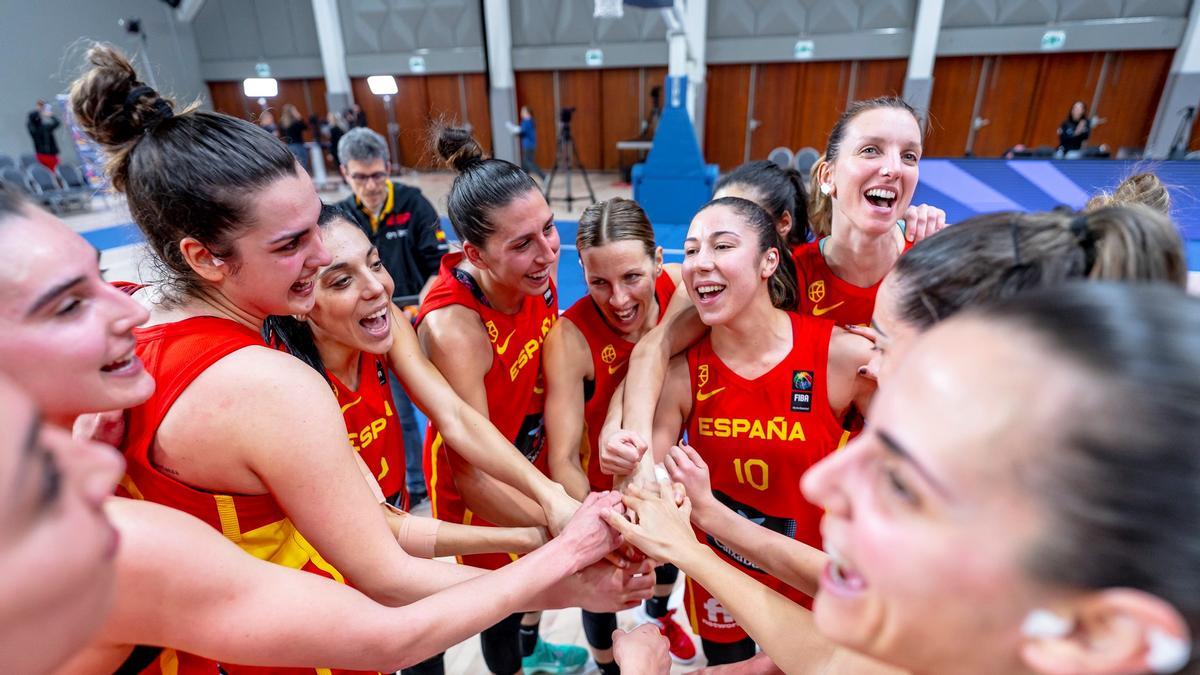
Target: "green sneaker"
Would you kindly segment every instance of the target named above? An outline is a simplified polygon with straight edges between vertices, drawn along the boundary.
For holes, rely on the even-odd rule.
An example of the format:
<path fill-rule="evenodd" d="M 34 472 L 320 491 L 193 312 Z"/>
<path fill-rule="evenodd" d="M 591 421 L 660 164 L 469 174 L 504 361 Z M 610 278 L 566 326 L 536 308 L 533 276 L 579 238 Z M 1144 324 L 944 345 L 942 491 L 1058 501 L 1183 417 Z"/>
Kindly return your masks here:
<path fill-rule="evenodd" d="M 522 658 L 522 669 L 528 674 L 539 672 L 559 674 L 564 673 L 576 673 L 581 671 L 587 663 L 589 659 L 588 651 L 582 647 L 571 645 L 558 645 L 545 642 L 539 637 L 532 655 Z"/>

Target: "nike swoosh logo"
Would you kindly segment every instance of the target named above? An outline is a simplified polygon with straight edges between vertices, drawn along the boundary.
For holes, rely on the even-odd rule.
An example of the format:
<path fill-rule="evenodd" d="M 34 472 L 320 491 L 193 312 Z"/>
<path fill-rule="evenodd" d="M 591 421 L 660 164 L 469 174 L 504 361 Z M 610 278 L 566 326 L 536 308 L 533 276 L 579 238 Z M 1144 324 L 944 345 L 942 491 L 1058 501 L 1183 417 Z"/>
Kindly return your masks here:
<path fill-rule="evenodd" d="M 696 392 L 696 401 L 701 402 L 705 401 L 723 391 L 726 387 L 721 387 L 706 393 L 699 391 Z"/>
<path fill-rule="evenodd" d="M 509 342 L 515 332 L 515 328 L 506 338 L 502 344 L 496 344 L 496 352 L 498 355 L 502 355 L 506 352 Z"/>
<path fill-rule="evenodd" d="M 623 366 L 625 365 L 626 361 L 622 361 L 622 362 L 614 366 L 608 366 L 608 370 L 609 376 L 613 374 Z"/>
<path fill-rule="evenodd" d="M 818 305 L 815 305 L 812 312 L 813 316 L 821 316 L 831 311 L 844 304 L 845 301 L 841 301 L 826 308 L 822 308 Z"/>

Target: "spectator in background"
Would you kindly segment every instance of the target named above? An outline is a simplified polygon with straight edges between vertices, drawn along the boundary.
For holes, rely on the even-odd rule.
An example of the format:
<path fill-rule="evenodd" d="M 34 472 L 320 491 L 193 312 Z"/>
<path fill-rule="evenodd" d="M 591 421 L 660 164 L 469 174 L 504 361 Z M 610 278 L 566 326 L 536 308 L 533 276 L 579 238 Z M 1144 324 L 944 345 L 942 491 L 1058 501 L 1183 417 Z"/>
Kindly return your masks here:
<path fill-rule="evenodd" d="M 308 126 L 296 107 L 289 103 L 284 105 L 281 114 L 279 132 L 281 138 L 306 171 L 312 173 L 304 138 L 304 133 Z"/>
<path fill-rule="evenodd" d="M 349 111 L 348 118 L 351 128 L 367 127 L 368 125 L 367 118 L 365 112 L 360 105 L 354 104 Z"/>
<path fill-rule="evenodd" d="M 260 115 L 258 122 L 258 125 L 272 135 L 278 137 L 279 135 L 279 130 L 273 114 L 270 110 L 264 110 Z"/>
<path fill-rule="evenodd" d="M 327 116 L 328 138 L 328 150 L 332 157 L 334 163 L 340 172 L 341 162 L 338 153 L 338 145 L 341 138 L 345 135 L 347 128 L 346 122 L 343 117 L 334 112 L 329 112 Z"/>
<path fill-rule="evenodd" d="M 520 138 L 521 148 L 521 168 L 531 175 L 535 175 L 544 182 L 547 177 L 537 164 L 535 159 L 536 145 L 536 128 L 531 111 L 528 106 L 523 105 L 520 109 L 520 125 L 507 123 L 509 130 Z"/>
<path fill-rule="evenodd" d="M 337 148 L 342 174 L 353 192 L 352 196 L 337 205 L 360 227 L 378 250 L 381 261 L 395 282 L 395 296 L 423 296 L 437 273 L 442 258 L 449 250 L 436 210 L 418 189 L 390 180 L 388 170 L 390 158 L 386 140 L 370 128 L 353 128 L 341 137 Z M 407 470 L 406 479 L 411 505 L 415 505 L 427 497 L 422 454 L 422 440 L 411 401 L 395 377 L 391 377 L 391 388 L 402 430 Z"/>
<path fill-rule="evenodd" d="M 37 108 L 29 113 L 27 123 L 27 129 L 32 139 L 37 160 L 53 172 L 57 168 L 59 150 L 53 132 L 60 126 L 60 122 L 54 114 L 52 106 L 44 101 L 40 100 L 37 103 Z"/>
<path fill-rule="evenodd" d="M 1061 124 L 1058 131 L 1059 143 L 1059 151 L 1063 153 L 1080 150 L 1091 133 L 1091 123 L 1086 104 L 1081 100 L 1077 100 L 1073 104 L 1066 119 Z"/>

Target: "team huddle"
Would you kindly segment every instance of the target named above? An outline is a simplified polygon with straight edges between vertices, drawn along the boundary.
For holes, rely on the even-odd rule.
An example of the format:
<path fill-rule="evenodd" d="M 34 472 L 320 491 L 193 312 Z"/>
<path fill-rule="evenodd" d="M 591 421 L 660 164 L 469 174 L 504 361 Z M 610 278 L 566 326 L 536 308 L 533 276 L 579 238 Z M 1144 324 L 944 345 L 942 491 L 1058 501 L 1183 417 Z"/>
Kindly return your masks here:
<path fill-rule="evenodd" d="M 18 488 L 0 516 L 0 559 L 11 573 L 0 584 L 0 649 L 13 673 L 255 673 L 442 672 L 444 650 L 478 633 L 487 669 L 512 675 L 540 654 L 562 672 L 582 670 L 586 660 L 538 637 L 539 610 L 579 606 L 594 666 L 604 673 L 664 673 L 697 650 L 675 630 L 668 597 L 682 578 L 683 610 L 712 672 L 863 673 L 1199 673 L 1190 648 L 1200 624 L 1200 430 L 1200 307 L 1182 291 L 1188 270 L 1165 190 L 1151 175 L 1137 176 L 1078 212 L 986 214 L 949 227 L 937 207 L 912 206 L 923 142 L 917 112 L 895 97 L 854 102 L 839 119 L 811 179 L 768 162 L 751 162 L 727 174 L 687 228 L 682 264 L 667 264 L 651 223 L 635 201 L 615 197 L 584 210 L 575 243 L 589 294 L 561 308 L 556 283 L 562 253 L 552 211 L 536 182 L 517 165 L 488 157 L 465 129 L 442 129 L 435 150 L 456 173 L 446 208 L 462 248 L 447 254 L 412 320 L 391 302 L 396 288 L 368 235 L 342 210 L 324 205 L 287 147 L 251 122 L 174 105 L 141 82 L 127 60 L 111 47 L 94 46 L 70 100 L 81 126 L 109 152 L 108 174 L 144 235 L 159 277 L 146 285 L 105 281 L 92 247 L 60 220 L 0 189 L 0 416 L 9 431 L 0 450 L 0 481 Z M 388 378 L 396 378 L 429 420 L 423 456 L 433 518 L 407 513 L 405 458 Z M 651 621 L 631 632 L 619 630 L 615 612 L 642 604 Z"/>

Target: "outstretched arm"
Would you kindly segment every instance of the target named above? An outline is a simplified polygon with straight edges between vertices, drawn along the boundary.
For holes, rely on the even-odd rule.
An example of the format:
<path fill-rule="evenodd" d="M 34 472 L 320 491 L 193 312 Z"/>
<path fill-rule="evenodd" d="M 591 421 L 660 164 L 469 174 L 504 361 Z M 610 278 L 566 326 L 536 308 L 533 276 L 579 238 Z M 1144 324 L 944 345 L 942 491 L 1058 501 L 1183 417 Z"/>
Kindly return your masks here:
<path fill-rule="evenodd" d="M 591 358 L 586 339 L 570 319 L 559 319 L 543 343 L 543 370 L 546 388 L 545 420 L 551 477 L 563 486 L 572 497 L 583 500 L 590 491 L 591 487 L 580 458 L 581 443 L 586 442 L 584 431 L 585 402 L 584 397 L 584 380 L 589 374 Z"/>
<path fill-rule="evenodd" d="M 250 557 L 207 525 L 183 513 L 156 504 L 113 498 L 105 508 L 123 537 L 118 559 L 117 602 L 94 646 L 98 647 L 140 644 L 167 646 L 219 660 L 249 665 L 312 666 L 393 671 L 418 662 L 469 637 L 515 611 L 563 606 L 574 603 L 619 608 L 649 594 L 651 581 L 628 578 L 617 584 L 586 564 L 608 551 L 619 541 L 598 519 L 598 510 L 620 504 L 616 496 L 594 498 L 557 540 L 496 572 L 463 583 L 403 607 L 391 608 L 375 603 L 347 585 Z M 90 672 L 97 669 L 86 651 L 65 672 Z M 612 595 L 612 600 L 600 601 L 601 593 Z"/>
<path fill-rule="evenodd" d="M 538 471 L 489 421 L 486 394 L 482 384 L 484 376 L 491 365 L 492 348 L 474 313 L 459 307 L 448 307 L 428 315 L 422 325 L 420 343 L 415 332 L 394 308 L 392 313 L 394 342 L 388 356 L 390 365 L 404 383 L 415 403 L 433 420 L 442 436 L 465 461 L 455 481 L 471 509 L 493 523 L 519 526 L 548 525 L 552 531 L 558 531 L 579 506 L 562 487 Z"/>

